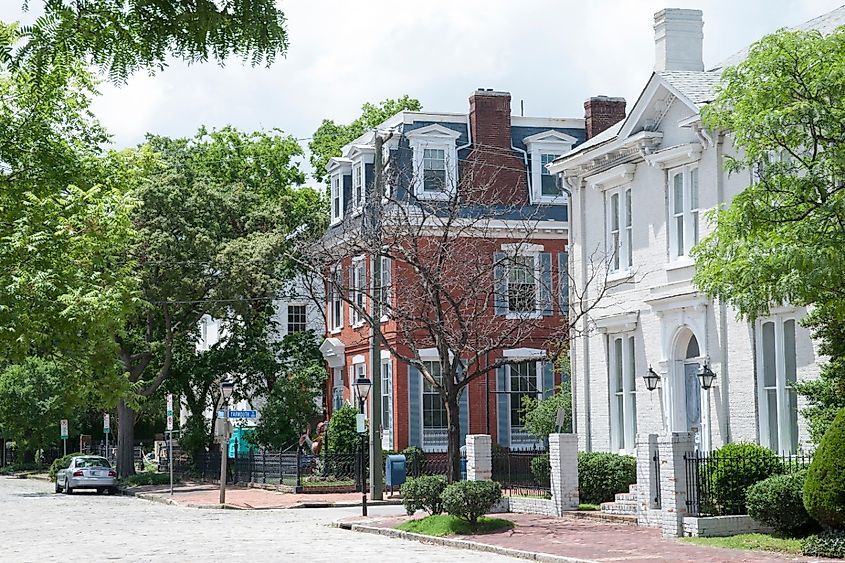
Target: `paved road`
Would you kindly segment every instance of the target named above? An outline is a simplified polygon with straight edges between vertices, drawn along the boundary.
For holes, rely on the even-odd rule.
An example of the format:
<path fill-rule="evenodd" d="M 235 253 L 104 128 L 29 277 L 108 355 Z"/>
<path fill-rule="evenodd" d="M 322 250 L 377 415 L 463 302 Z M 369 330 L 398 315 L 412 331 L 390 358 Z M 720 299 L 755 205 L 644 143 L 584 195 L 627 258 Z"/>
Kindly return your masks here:
<path fill-rule="evenodd" d="M 339 518 L 357 514 L 359 509 L 310 509 L 251 511 L 229 511 L 182 508 L 153 503 L 133 498 L 97 496 L 83 492 L 71 496 L 54 494 L 51 483 L 0 477 L 0 561 L 17 562 L 61 561 L 66 562 L 113 561 L 222 561 L 244 563 L 259 563 L 267 561 L 299 562 L 346 561 L 365 563 L 372 561 L 425 562 L 512 562 L 517 560 L 489 554 L 424 545 L 419 543 L 330 528 L 326 524 Z M 402 507 L 376 507 L 374 514 L 393 514 Z"/>

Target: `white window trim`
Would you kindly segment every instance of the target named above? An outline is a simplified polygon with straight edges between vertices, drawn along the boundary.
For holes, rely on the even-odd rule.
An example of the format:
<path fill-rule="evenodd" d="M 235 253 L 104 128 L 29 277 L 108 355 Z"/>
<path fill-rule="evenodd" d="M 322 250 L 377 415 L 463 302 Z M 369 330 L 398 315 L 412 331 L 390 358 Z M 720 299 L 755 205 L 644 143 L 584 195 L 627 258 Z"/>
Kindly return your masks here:
<path fill-rule="evenodd" d="M 330 225 L 335 225 L 342 222 L 345 212 L 344 183 L 344 176 L 351 173 L 352 161 L 346 158 L 338 157 L 331 158 L 327 165 L 327 172 L 329 176 L 330 216 Z M 334 191 L 334 182 L 336 178 L 339 183 L 339 188 L 338 192 L 340 203 L 339 215 L 334 215 Z"/>
<path fill-rule="evenodd" d="M 290 307 L 304 307 L 305 311 L 305 326 L 304 330 L 307 331 L 309 323 L 309 316 L 308 303 L 304 301 L 292 301 L 285 304 L 285 320 L 286 334 L 290 334 Z"/>
<path fill-rule="evenodd" d="M 331 181 L 330 196 L 331 217 L 330 224 L 335 225 L 341 222 L 344 214 L 343 187 L 343 175 L 340 173 L 331 174 L 330 183 Z M 339 199 L 339 212 L 335 215 L 335 199 Z"/>
<path fill-rule="evenodd" d="M 353 216 L 357 216 L 362 212 L 366 198 L 366 168 L 364 163 L 361 159 L 354 162 L 352 169 L 352 194 L 351 192 L 352 204 L 351 208 Z M 361 187 L 361 195 L 360 204 L 356 200 L 356 180 L 360 170 Z"/>
<path fill-rule="evenodd" d="M 332 298 L 330 302 L 330 317 L 331 319 L 330 334 L 337 334 L 342 331 L 344 324 L 344 305 L 343 300 L 340 294 L 342 290 L 342 282 L 340 287 L 331 287 L 332 291 L 330 293 Z M 332 284 L 337 278 L 338 274 L 343 275 L 342 264 L 337 264 L 332 271 Z M 334 306 L 335 300 L 339 301 L 340 305 L 338 309 L 339 311 L 339 319 L 335 319 L 335 308 Z"/>
<path fill-rule="evenodd" d="M 433 447 L 425 445 L 425 434 L 426 430 L 425 421 L 425 404 L 424 397 L 426 393 L 425 388 L 428 383 L 420 370 L 421 383 L 419 387 L 420 421 L 420 435 L 422 442 L 421 449 L 428 453 L 445 452 L 448 448 L 448 434 L 443 444 L 437 444 Z M 439 356 L 433 347 L 428 349 L 422 349 L 418 351 L 421 361 L 426 362 L 439 363 Z M 446 427 L 430 427 L 435 430 L 444 430 L 448 432 L 448 426 Z M 442 373 L 443 367 L 441 365 L 441 378 L 443 377 Z M 433 350 L 434 354 L 429 353 Z"/>
<path fill-rule="evenodd" d="M 511 382 L 511 369 L 515 364 L 506 364 L 506 380 L 509 400 L 508 411 L 509 430 L 511 449 L 533 449 L 537 445 L 525 443 L 517 447 L 514 447 L 515 427 L 510 412 L 511 411 L 513 398 Z M 535 375 L 534 384 L 539 396 L 543 391 L 542 385 L 543 381 L 543 367 L 544 359 L 540 358 L 528 358 L 523 361 L 534 362 L 535 366 Z"/>
<path fill-rule="evenodd" d="M 413 154 L 413 192 L 416 198 L 423 200 L 439 200 L 448 199 L 455 193 L 458 179 L 458 159 L 456 141 L 460 137 L 460 133 L 437 124 L 411 131 L 407 135 Z M 444 149 L 446 162 L 446 189 L 441 192 L 425 192 L 424 187 L 423 157 L 425 149 Z"/>
<path fill-rule="evenodd" d="M 757 377 L 758 419 L 760 444 L 777 452 L 785 454 L 792 453 L 792 443 L 790 415 L 788 408 L 786 381 L 786 359 L 784 345 L 784 324 L 788 321 L 793 321 L 795 329 L 795 341 L 796 371 L 798 362 L 798 341 L 800 317 L 793 312 L 784 314 L 773 314 L 768 317 L 756 320 L 755 325 L 756 340 L 755 345 L 757 360 Z M 774 349 L 776 381 L 776 408 L 778 424 L 778 444 L 773 446 L 770 441 L 770 435 L 768 413 L 762 406 L 767 404 L 763 358 L 763 325 L 769 322 L 774 323 Z M 795 437 L 794 442 L 800 443 L 800 435 Z"/>
<path fill-rule="evenodd" d="M 381 302 L 382 314 L 380 320 L 383 323 L 389 321 L 389 316 L 385 310 L 390 308 L 385 306 L 385 301 L 387 301 L 389 306 L 393 296 L 393 276 L 392 267 L 393 261 L 390 256 L 381 256 L 381 288 L 386 295 L 382 295 L 379 297 L 384 297 Z M 386 291 L 384 291 L 385 285 L 386 287 Z"/>
<path fill-rule="evenodd" d="M 691 261 L 689 257 L 691 249 L 699 242 L 694 238 L 696 233 L 700 236 L 701 206 L 701 173 L 698 161 L 668 170 L 667 181 L 668 196 L 667 223 L 667 231 L 669 235 L 669 263 L 680 262 L 679 268 L 689 266 Z M 678 174 L 682 175 L 683 195 L 684 200 L 682 211 L 684 246 L 682 254 L 679 248 L 675 209 L 674 179 Z M 698 170 L 698 207 L 694 208 L 691 207 L 692 200 L 691 179 L 693 170 Z"/>
<path fill-rule="evenodd" d="M 355 309 L 352 303 L 357 303 L 357 293 L 363 293 L 362 307 L 366 308 L 367 275 L 366 262 L 365 256 L 357 256 L 352 259 L 350 276 L 353 278 L 350 281 L 350 301 L 349 305 L 350 317 L 350 328 L 356 329 L 362 327 L 367 323 L 365 317 L 362 313 L 360 318 L 356 319 L 359 313 Z M 357 282 L 354 278 L 355 271 L 359 266 L 363 266 L 364 270 L 364 274 L 363 287 L 359 288 Z"/>
<path fill-rule="evenodd" d="M 532 159 L 531 186 L 530 195 L 532 204 L 545 203 L 556 205 L 565 205 L 569 202 L 566 193 L 554 196 L 542 195 L 542 185 L 541 154 L 553 154 L 561 156 L 569 152 L 577 141 L 574 137 L 555 131 L 547 131 L 527 137 L 523 140 Z"/>
<path fill-rule="evenodd" d="M 506 264 L 505 269 L 505 300 L 509 311 L 505 315 L 505 319 L 539 319 L 543 318 L 543 308 L 540 302 L 540 254 L 542 247 L 538 245 L 523 245 L 518 249 L 509 251 L 505 247 L 509 245 L 502 245 L 503 250 L 508 252 L 508 259 L 519 257 L 533 257 L 534 263 L 535 307 L 535 311 L 515 312 L 510 311 L 509 291 L 510 273 L 510 263 Z M 550 293 L 553 288 L 549 288 Z"/>
<path fill-rule="evenodd" d="M 393 445 L 394 415 L 393 413 L 394 405 L 393 391 L 394 387 L 393 382 L 394 371 L 392 362 L 389 356 L 385 358 L 383 352 L 380 361 L 381 390 L 382 396 L 380 400 L 380 409 L 384 408 L 383 402 L 387 397 L 389 420 L 386 422 L 382 416 L 382 447 L 386 449 L 392 449 Z M 389 376 L 385 378 L 385 366 L 389 367 Z M 385 385 L 385 379 L 388 380 L 389 386 Z"/>
<path fill-rule="evenodd" d="M 631 356 L 633 351 L 634 361 L 636 363 L 636 340 L 633 331 L 609 334 L 607 339 L 608 347 L 607 362 L 608 391 L 610 431 L 610 447 L 611 451 L 631 454 L 635 449 L 636 428 L 637 420 L 636 408 L 637 382 L 636 365 L 632 367 Z M 619 407 L 616 399 L 615 382 L 616 351 L 615 342 L 620 339 L 622 340 L 622 373 L 623 413 L 619 413 Z M 624 443 L 618 443 L 618 427 L 621 423 L 623 425 L 624 437 Z M 633 350 L 630 346 L 630 338 L 634 338 Z"/>
<path fill-rule="evenodd" d="M 633 266 L 633 212 L 632 214 L 632 223 L 630 228 L 632 232 L 631 243 L 629 244 L 625 222 L 627 215 L 628 205 L 633 203 L 632 190 L 630 184 L 605 191 L 605 244 L 606 254 L 609 262 L 608 269 L 609 276 L 620 280 L 631 273 Z M 612 222 L 612 209 L 611 200 L 614 195 L 618 196 L 619 201 L 618 212 L 618 226 L 619 244 L 618 248 L 613 249 L 611 226 Z M 614 268 L 613 261 L 614 251 L 620 265 Z M 630 193 L 630 198 L 626 197 Z"/>

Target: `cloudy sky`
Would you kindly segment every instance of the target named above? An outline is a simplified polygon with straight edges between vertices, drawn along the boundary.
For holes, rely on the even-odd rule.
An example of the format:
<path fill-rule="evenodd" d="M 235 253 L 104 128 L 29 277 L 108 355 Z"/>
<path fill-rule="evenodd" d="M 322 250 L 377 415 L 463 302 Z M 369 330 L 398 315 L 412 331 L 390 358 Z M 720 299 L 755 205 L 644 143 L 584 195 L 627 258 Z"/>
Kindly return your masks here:
<path fill-rule="evenodd" d="M 583 117 L 583 99 L 598 94 L 626 97 L 631 104 L 644 86 L 654 62 L 652 13 L 665 7 L 699 8 L 704 11 L 704 62 L 708 68 L 768 32 L 786 26 L 792 26 L 838 7 L 844 0 L 580 0 L 432 0 L 420 1 L 278 0 L 288 20 L 290 51 L 270 68 L 254 68 L 237 60 L 227 61 L 225 67 L 214 64 L 188 66 L 176 61 L 156 76 L 136 75 L 123 87 L 104 85 L 94 110 L 113 135 L 116 147 L 138 144 L 146 132 L 177 136 L 191 135 L 201 124 L 217 127 L 230 123 L 242 129 L 279 128 L 298 137 L 308 137 L 325 117 L 346 122 L 357 117 L 362 103 L 407 94 L 419 98 L 425 110 L 466 112 L 468 95 L 479 86 L 511 91 L 515 113 L 524 100 L 526 116 Z M 23 0 L 1 0 L 0 20 L 32 19 L 18 8 Z M 29 0 L 34 12 L 42 2 Z"/>

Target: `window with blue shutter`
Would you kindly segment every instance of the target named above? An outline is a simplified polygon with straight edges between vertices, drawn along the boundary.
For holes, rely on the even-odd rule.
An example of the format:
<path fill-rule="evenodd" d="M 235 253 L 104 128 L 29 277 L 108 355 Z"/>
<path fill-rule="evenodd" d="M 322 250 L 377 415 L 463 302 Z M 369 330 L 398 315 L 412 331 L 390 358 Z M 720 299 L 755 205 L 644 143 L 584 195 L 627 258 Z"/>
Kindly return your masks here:
<path fill-rule="evenodd" d="M 554 363 L 550 361 L 544 361 L 542 367 L 543 372 L 542 389 L 542 395 L 544 399 L 552 396 L 555 390 L 554 377 Z"/>
<path fill-rule="evenodd" d="M 469 432 L 469 387 L 464 387 L 461 391 L 459 397 L 460 434 L 460 444 L 464 445 L 466 441 L 466 436 Z M 458 380 L 463 381 L 465 367 L 461 363 L 458 374 Z"/>
<path fill-rule="evenodd" d="M 551 316 L 553 313 L 552 296 L 552 260 L 551 253 L 542 251 L 539 255 L 539 294 L 540 308 L 544 316 Z"/>
<path fill-rule="evenodd" d="M 413 366 L 408 366 L 408 379 L 409 399 L 408 403 L 409 421 L 409 446 L 422 447 L 422 436 L 421 438 L 422 424 L 421 385 L 422 381 L 422 377 L 417 367 Z"/>
<path fill-rule="evenodd" d="M 507 368 L 503 366 L 496 369 L 497 413 L 497 429 L 498 443 L 504 447 L 510 447 L 510 397 L 508 393 L 509 387 L 507 383 Z"/>
<path fill-rule="evenodd" d="M 494 252 L 494 304 L 495 314 L 504 316 L 508 313 L 507 290 L 507 284 L 505 263 L 506 255 L 504 252 Z"/>
<path fill-rule="evenodd" d="M 568 252 L 559 252 L 558 257 L 559 285 L 560 303 L 561 314 L 569 316 L 569 283 L 568 260 Z"/>

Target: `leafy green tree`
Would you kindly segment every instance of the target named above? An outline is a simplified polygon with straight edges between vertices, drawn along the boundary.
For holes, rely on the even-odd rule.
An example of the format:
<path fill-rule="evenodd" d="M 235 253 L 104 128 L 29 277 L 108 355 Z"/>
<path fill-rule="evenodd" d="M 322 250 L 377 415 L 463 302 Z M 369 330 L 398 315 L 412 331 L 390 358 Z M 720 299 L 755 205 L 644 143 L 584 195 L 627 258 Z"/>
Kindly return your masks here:
<path fill-rule="evenodd" d="M 553 395 L 544 399 L 538 399 L 531 397 L 523 397 L 522 408 L 524 415 L 524 426 L 527 432 L 541 439 L 547 439 L 550 434 L 558 432 L 556 421 L 558 411 L 562 409 L 565 414 L 560 432 L 570 433 L 572 429 L 572 398 L 570 385 L 568 381 L 559 386 Z"/>
<path fill-rule="evenodd" d="M 309 143 L 310 157 L 314 178 L 319 182 L 324 182 L 326 175 L 326 165 L 331 158 L 341 156 L 342 147 L 395 114 L 403 110 L 418 111 L 422 108 L 421 103 L 416 99 L 405 95 L 400 98 L 383 100 L 377 104 L 365 103 L 362 107 L 362 115 L 347 125 L 338 124 L 331 119 L 324 119 L 313 135 Z"/>
<path fill-rule="evenodd" d="M 355 452 L 361 439 L 356 432 L 356 416 L 358 412 L 356 408 L 350 405 L 345 405 L 333 412 L 329 421 L 328 434 L 328 451 L 332 453 L 343 454 L 351 454 Z"/>
<path fill-rule="evenodd" d="M 752 47 L 746 60 L 723 73 L 723 82 L 716 99 L 703 110 L 704 123 L 713 130 L 730 132 L 739 156 L 726 159 L 728 172 L 753 171 L 754 181 L 724 209 L 711 214 L 717 228 L 692 252 L 698 264 L 694 283 L 709 294 L 735 307 L 741 316 L 751 318 L 768 314 L 769 307 L 782 303 L 814 307 L 804 324 L 813 328 L 832 357 L 819 384 L 800 387 L 812 402 L 808 414 L 817 440 L 834 410 L 842 405 L 845 382 L 839 339 L 845 320 L 842 280 L 845 275 L 845 257 L 841 250 L 845 241 L 845 136 L 841 125 L 845 122 L 845 76 L 841 71 L 845 62 L 845 28 L 825 36 L 815 31 L 782 31 L 766 37 Z"/>

